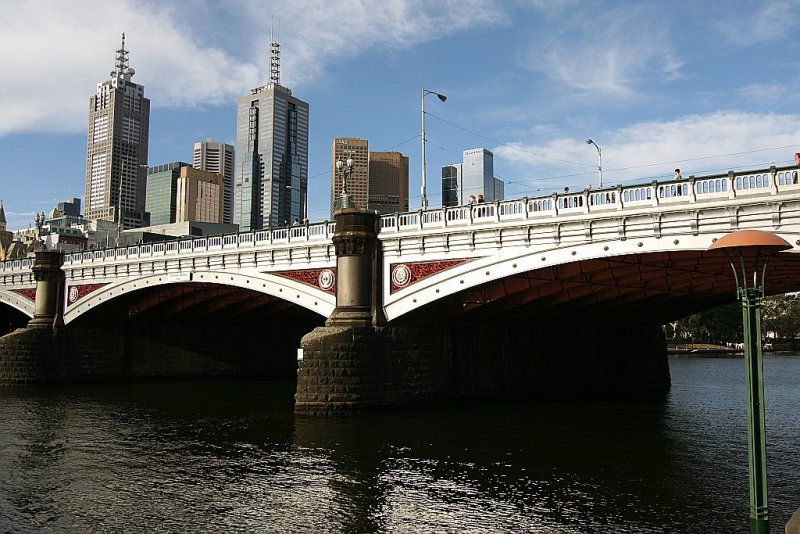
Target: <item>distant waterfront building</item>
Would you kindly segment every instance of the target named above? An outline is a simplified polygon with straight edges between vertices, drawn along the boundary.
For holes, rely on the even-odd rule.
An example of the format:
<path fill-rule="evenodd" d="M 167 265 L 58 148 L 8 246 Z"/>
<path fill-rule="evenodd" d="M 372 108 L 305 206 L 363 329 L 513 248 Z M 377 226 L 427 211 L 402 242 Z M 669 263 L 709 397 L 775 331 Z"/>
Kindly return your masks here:
<path fill-rule="evenodd" d="M 463 151 L 462 163 L 447 165 L 442 167 L 442 200 L 443 206 L 451 206 L 468 204 L 470 196 L 482 195 L 486 202 L 504 199 L 504 183 L 500 179 L 493 177 L 493 153 L 485 148 L 478 148 Z"/>
<path fill-rule="evenodd" d="M 264 228 L 278 226 L 305 218 L 304 208 L 307 196 L 309 107 L 307 103 L 293 96 L 291 90 L 279 84 L 280 44 L 272 42 L 271 46 L 269 82 L 263 86 L 252 89 L 250 95 L 240 97 L 237 102 L 236 154 L 233 220 L 242 232 Z"/>
<path fill-rule="evenodd" d="M 368 204 L 369 151 L 368 146 L 368 140 L 355 137 L 338 137 L 333 140 L 332 146 L 331 173 L 331 216 L 333 212 L 336 199 L 341 197 L 344 180 L 343 172 L 337 172 L 336 162 L 339 158 L 345 163 L 349 157 L 353 159 L 352 173 L 347 177 L 347 191 L 356 207 L 366 209 Z"/>
<path fill-rule="evenodd" d="M 89 105 L 85 189 L 85 216 L 90 219 L 114 221 L 119 222 L 121 212 L 122 228 L 134 228 L 148 223 L 145 208 L 145 166 L 147 162 L 150 102 L 144 95 L 144 87 L 131 81 L 135 71 L 128 66 L 128 54 L 123 33 L 121 46 L 116 52 L 115 67 L 109 80 L 97 84 L 96 94 L 90 98 Z"/>
<path fill-rule="evenodd" d="M 193 149 L 193 168 L 219 174 L 223 176 L 223 211 L 222 222 L 229 224 L 233 222 L 233 186 L 235 158 L 234 146 L 225 143 L 216 142 L 210 137 L 204 141 L 195 143 Z"/>
<path fill-rule="evenodd" d="M 408 176 L 409 158 L 398 152 L 369 152 L 368 202 L 367 209 L 376 210 L 382 213 L 408 212 Z"/>

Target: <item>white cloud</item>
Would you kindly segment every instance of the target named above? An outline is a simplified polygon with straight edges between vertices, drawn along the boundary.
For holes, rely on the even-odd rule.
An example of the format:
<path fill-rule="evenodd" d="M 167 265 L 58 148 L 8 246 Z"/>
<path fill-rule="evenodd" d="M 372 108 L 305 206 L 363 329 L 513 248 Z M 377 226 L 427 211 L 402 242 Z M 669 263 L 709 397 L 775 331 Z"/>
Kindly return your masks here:
<path fill-rule="evenodd" d="M 85 128 L 86 106 L 98 82 L 106 79 L 114 64 L 114 52 L 119 46 L 121 32 L 126 32 L 126 46 L 130 51 L 130 65 L 138 71 L 133 80 L 144 85 L 153 105 L 183 107 L 228 102 L 267 80 L 267 51 L 272 15 L 303 23 L 284 28 L 281 44 L 292 51 L 282 57 L 282 84 L 308 83 L 323 75 L 327 62 L 343 56 L 353 56 L 378 47 L 404 47 L 457 32 L 477 24 L 484 24 L 503 19 L 502 11 L 489 0 L 447 0 L 431 5 L 420 0 L 397 1 L 363 0 L 343 0 L 339 2 L 282 0 L 268 4 L 260 0 L 241 1 L 218 8 L 195 2 L 146 2 L 141 0 L 73 1 L 22 2 L 0 18 L 0 49 L 7 51 L 0 55 L 0 70 L 6 74 L 0 94 L 0 135 L 23 132 L 80 132 Z M 225 34 L 215 26 L 215 18 L 224 15 Z"/>
<path fill-rule="evenodd" d="M 668 32 L 661 25 L 656 12 L 648 5 L 638 6 L 627 6 L 609 10 L 594 9 L 566 19 L 559 19 L 558 32 L 548 28 L 545 33 L 531 35 L 534 41 L 529 57 L 530 67 L 544 76 L 551 78 L 577 91 L 604 97 L 629 98 L 637 95 L 637 85 L 644 79 L 660 79 L 670 81 L 681 78 L 682 61 L 670 45 Z"/>
<path fill-rule="evenodd" d="M 595 139 L 603 150 L 604 184 L 624 183 L 644 179 L 662 179 L 671 176 L 672 168 L 681 167 L 684 177 L 728 170 L 760 168 L 771 164 L 790 165 L 800 134 L 800 115 L 759 114 L 731 111 L 721 111 L 708 114 L 687 116 L 669 121 L 649 121 L 626 126 L 605 133 Z M 581 183 L 586 180 L 592 181 L 596 174 L 597 154 L 593 147 L 587 147 L 584 137 L 562 137 L 540 144 L 516 143 L 513 147 L 503 146 L 492 149 L 495 156 L 517 168 L 529 187 L 556 187 Z"/>
<path fill-rule="evenodd" d="M 760 2 L 756 3 L 752 12 L 745 9 L 734 9 L 726 10 L 727 15 L 718 22 L 717 26 L 721 34 L 734 44 L 743 46 L 766 42 L 782 38 L 796 28 L 798 6 L 796 1 L 779 0 Z"/>

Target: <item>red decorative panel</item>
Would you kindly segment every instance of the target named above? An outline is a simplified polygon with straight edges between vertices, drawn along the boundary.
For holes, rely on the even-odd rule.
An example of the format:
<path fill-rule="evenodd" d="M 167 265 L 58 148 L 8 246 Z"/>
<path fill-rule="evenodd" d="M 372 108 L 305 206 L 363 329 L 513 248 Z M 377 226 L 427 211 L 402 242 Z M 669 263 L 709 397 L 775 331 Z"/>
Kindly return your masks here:
<path fill-rule="evenodd" d="M 391 280 L 390 293 L 393 293 L 423 279 L 439 272 L 445 270 L 472 260 L 473 259 L 459 259 L 455 260 L 450 260 L 410 263 L 399 263 L 390 265 L 390 278 Z"/>
<path fill-rule="evenodd" d="M 336 278 L 335 269 L 326 268 L 324 269 L 314 269 L 294 271 L 286 271 L 269 273 L 303 283 L 323 290 L 335 295 Z"/>
<path fill-rule="evenodd" d="M 24 289 L 15 289 L 11 291 L 17 293 L 26 298 L 34 302 L 35 302 L 36 288 L 28 288 Z"/>
<path fill-rule="evenodd" d="M 71 305 L 90 293 L 108 284 L 106 283 L 101 283 L 98 284 L 73 285 L 69 287 L 67 298 L 67 306 Z"/>

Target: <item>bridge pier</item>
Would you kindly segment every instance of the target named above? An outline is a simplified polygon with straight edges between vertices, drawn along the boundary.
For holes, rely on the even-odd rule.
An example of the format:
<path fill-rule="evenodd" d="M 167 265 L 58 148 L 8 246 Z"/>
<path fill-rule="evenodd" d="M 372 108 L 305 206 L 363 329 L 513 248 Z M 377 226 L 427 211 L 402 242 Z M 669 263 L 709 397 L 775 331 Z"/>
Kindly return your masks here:
<path fill-rule="evenodd" d="M 380 244 L 375 231 L 376 215 L 365 210 L 343 209 L 336 213 L 336 230 L 333 237 L 337 255 L 337 307 L 324 326 L 316 328 L 302 338 L 303 360 L 299 363 L 295 408 L 297 412 L 331 413 L 389 406 L 442 403 L 473 399 L 538 398 L 619 394 L 664 395 L 670 383 L 665 339 L 659 326 L 626 324 L 624 332 L 612 324 L 554 323 L 536 315 L 511 322 L 506 318 L 490 322 L 469 322 L 415 325 L 387 324 L 381 315 L 379 262 Z"/>
<path fill-rule="evenodd" d="M 28 328 L 39 329 L 64 327 L 63 312 L 65 281 L 65 274 L 61 267 L 64 262 L 63 253 L 59 251 L 40 249 L 35 252 L 35 261 L 32 268 L 34 276 L 37 282 L 36 291 L 34 316 L 28 323 Z"/>

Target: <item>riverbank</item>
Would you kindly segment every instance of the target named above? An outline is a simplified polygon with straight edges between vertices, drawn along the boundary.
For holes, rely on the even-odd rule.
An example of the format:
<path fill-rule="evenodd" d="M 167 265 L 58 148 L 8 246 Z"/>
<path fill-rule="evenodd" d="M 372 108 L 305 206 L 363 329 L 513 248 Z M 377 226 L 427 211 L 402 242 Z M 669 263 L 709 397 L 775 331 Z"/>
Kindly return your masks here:
<path fill-rule="evenodd" d="M 713 354 L 729 354 L 734 355 L 741 354 L 744 350 L 731 348 L 724 345 L 701 343 L 667 343 L 667 352 L 671 355 L 689 355 L 700 354 L 704 355 Z"/>

